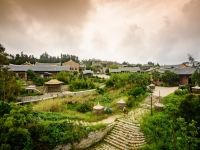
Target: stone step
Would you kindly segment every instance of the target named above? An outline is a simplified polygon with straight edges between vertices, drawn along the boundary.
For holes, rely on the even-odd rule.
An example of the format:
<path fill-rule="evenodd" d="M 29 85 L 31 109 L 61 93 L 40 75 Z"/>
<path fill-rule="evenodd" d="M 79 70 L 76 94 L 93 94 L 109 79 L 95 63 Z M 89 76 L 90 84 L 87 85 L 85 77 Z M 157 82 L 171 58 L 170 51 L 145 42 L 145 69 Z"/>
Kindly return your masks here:
<path fill-rule="evenodd" d="M 140 133 L 140 131 L 138 130 L 127 130 L 126 128 L 114 127 L 113 130 L 117 130 L 122 132 L 125 133 L 129 134 Z"/>
<path fill-rule="evenodd" d="M 136 126 L 140 127 L 140 124 L 135 122 L 131 122 L 124 119 L 118 119 L 117 122 L 121 122 L 125 124 L 128 124 L 132 126 Z"/>
<path fill-rule="evenodd" d="M 122 136 L 126 136 L 128 134 L 130 137 L 135 138 L 133 137 L 141 138 L 145 138 L 143 134 L 144 133 L 134 133 L 130 134 L 128 133 L 124 133 L 124 132 L 113 129 L 110 133 L 110 134 L 114 134 Z"/>
<path fill-rule="evenodd" d="M 145 143 L 145 139 L 137 139 L 135 138 L 131 139 L 127 137 L 128 138 L 124 138 L 120 136 L 115 136 L 111 135 L 106 138 L 108 139 L 120 142 L 120 143 L 125 144 L 129 143 L 130 145 L 128 146 L 133 146 L 135 144 Z"/>
<path fill-rule="evenodd" d="M 99 146 L 96 147 L 92 150 L 119 150 L 119 149 L 115 147 L 108 143 L 105 142 L 103 143 Z"/>
<path fill-rule="evenodd" d="M 145 138 L 144 137 L 140 137 L 132 135 L 116 134 L 113 134 L 113 132 L 109 135 L 112 137 L 118 138 L 126 140 L 135 141 L 145 141 Z"/>
<path fill-rule="evenodd" d="M 140 128 L 136 126 L 133 126 L 121 123 L 117 123 L 116 125 L 115 123 L 115 127 L 126 128 L 128 130 L 133 130 L 131 131 L 140 130 Z"/>
<path fill-rule="evenodd" d="M 116 147 L 121 150 L 129 149 L 127 148 L 129 147 L 125 145 L 116 141 L 111 140 L 106 138 L 105 140 L 104 138 L 104 141 L 115 147 Z"/>

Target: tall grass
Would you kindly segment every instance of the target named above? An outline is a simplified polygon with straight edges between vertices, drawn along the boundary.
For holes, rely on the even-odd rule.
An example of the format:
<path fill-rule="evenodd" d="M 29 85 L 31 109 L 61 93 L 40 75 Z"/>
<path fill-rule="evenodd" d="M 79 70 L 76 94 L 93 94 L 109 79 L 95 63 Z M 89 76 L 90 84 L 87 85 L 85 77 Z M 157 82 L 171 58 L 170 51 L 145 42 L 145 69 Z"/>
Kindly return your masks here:
<path fill-rule="evenodd" d="M 51 100 L 43 101 L 33 106 L 33 110 L 35 111 L 42 112 L 63 112 L 65 110 L 64 103 L 64 102 L 60 100 L 56 100 L 52 99 Z"/>

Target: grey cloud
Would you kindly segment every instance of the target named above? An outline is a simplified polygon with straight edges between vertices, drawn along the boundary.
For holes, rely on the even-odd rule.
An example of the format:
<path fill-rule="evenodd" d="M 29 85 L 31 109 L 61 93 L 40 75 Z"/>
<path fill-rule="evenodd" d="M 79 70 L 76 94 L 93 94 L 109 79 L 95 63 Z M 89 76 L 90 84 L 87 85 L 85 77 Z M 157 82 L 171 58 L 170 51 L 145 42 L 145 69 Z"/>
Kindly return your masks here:
<path fill-rule="evenodd" d="M 163 1 L 157 0 L 83 0 L 0 0 L 0 42 L 5 45 L 8 51 L 14 53 L 19 52 L 22 50 L 28 53 L 38 55 L 45 50 L 56 55 L 62 52 L 80 54 L 89 58 L 94 56 L 103 59 L 111 59 L 123 62 L 124 60 L 136 63 L 144 63 L 150 60 L 164 64 L 170 63 L 172 64 L 187 60 L 187 54 L 191 53 L 197 60 L 200 56 L 199 46 L 200 47 L 200 0 L 176 0 L 172 1 L 164 0 Z M 108 16 L 103 16 L 98 9 L 109 11 Z M 107 22 L 101 22 L 94 18 L 98 16 L 103 21 L 107 19 Z M 112 31 L 106 30 L 111 29 Z"/>

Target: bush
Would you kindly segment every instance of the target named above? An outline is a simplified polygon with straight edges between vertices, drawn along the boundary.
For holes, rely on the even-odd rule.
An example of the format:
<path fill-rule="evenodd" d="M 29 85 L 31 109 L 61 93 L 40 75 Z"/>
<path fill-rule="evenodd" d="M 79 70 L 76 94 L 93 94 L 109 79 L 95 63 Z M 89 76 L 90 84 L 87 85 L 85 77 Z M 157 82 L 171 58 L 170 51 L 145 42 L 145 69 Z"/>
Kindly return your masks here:
<path fill-rule="evenodd" d="M 191 79 L 193 84 L 196 85 L 194 84 L 198 84 L 200 87 L 200 73 L 197 71 L 195 71 L 192 75 Z"/>
<path fill-rule="evenodd" d="M 85 102 L 87 103 L 84 103 L 78 106 L 77 111 L 82 112 L 80 113 L 85 113 L 91 111 L 92 109 L 92 104 L 89 103 L 89 102 Z"/>
<path fill-rule="evenodd" d="M 189 93 L 187 89 L 182 89 L 184 90 L 180 89 L 177 89 L 174 93 L 177 95 L 185 95 Z"/>
<path fill-rule="evenodd" d="M 105 107 L 104 112 L 107 114 L 112 114 L 112 112 L 113 112 L 111 108 L 107 107 Z"/>
<path fill-rule="evenodd" d="M 179 80 L 178 75 L 173 72 L 169 71 L 165 71 L 163 75 L 162 76 L 162 80 L 164 83 L 164 85 L 169 86 L 177 86 L 179 82 Z"/>
<path fill-rule="evenodd" d="M 78 77 L 77 73 L 73 72 L 62 71 L 57 74 L 57 79 L 60 81 L 64 82 L 66 84 L 70 84 L 71 82 L 72 81 L 76 78 Z"/>
<path fill-rule="evenodd" d="M 0 117 L 2 117 L 6 114 L 9 114 L 10 113 L 11 107 L 8 103 L 5 102 L 0 100 Z"/>
<path fill-rule="evenodd" d="M 46 79 L 41 77 L 31 70 L 29 70 L 26 72 L 27 74 L 28 79 L 31 79 L 35 85 L 40 86 L 44 85 L 44 82 L 48 81 L 50 79 Z"/>
<path fill-rule="evenodd" d="M 135 87 L 129 91 L 128 94 L 134 96 L 136 99 L 137 96 L 145 94 L 145 90 L 141 87 Z"/>
<path fill-rule="evenodd" d="M 129 95 L 127 103 L 127 107 L 131 108 L 132 106 L 133 108 L 133 103 L 134 99 L 131 95 L 130 97 Z"/>
<path fill-rule="evenodd" d="M 119 74 L 112 74 L 110 78 L 106 82 L 106 86 L 109 87 L 119 88 L 124 86 L 128 84 L 135 84 L 141 87 L 145 88 L 150 82 L 150 76 L 148 74 L 144 73 L 123 73 Z"/>
<path fill-rule="evenodd" d="M 104 94 L 105 93 L 105 89 L 103 88 L 99 88 L 99 86 L 96 90 L 98 94 Z"/>
<path fill-rule="evenodd" d="M 70 91 L 71 90 L 74 91 L 72 90 L 85 89 L 94 89 L 95 87 L 94 83 L 89 79 L 78 79 L 78 77 L 76 80 L 72 81 L 72 84 L 71 82 L 69 89 L 70 87 Z"/>

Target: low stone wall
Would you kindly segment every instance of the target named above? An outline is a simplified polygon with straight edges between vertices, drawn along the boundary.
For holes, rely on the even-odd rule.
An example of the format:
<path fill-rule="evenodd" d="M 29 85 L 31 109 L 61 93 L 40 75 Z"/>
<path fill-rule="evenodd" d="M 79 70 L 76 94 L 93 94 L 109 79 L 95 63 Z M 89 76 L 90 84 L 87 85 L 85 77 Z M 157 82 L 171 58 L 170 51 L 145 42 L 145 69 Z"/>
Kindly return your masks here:
<path fill-rule="evenodd" d="M 89 90 L 82 91 L 72 92 L 68 91 L 56 93 L 46 93 L 43 95 L 35 96 L 19 97 L 18 96 L 18 101 L 20 101 L 16 104 L 22 104 L 34 102 L 41 101 L 49 99 L 57 98 L 58 97 L 73 96 L 79 96 L 86 95 L 96 90 L 97 89 L 93 89 Z"/>
<path fill-rule="evenodd" d="M 74 143 L 73 145 L 73 149 L 75 149 L 79 150 L 88 148 L 98 142 L 102 140 L 108 133 L 113 128 L 114 124 L 112 124 L 108 125 L 105 129 L 98 131 L 89 133 L 88 137 L 83 139 L 78 143 Z M 61 145 L 57 146 L 54 150 L 68 150 L 72 149 L 72 145 L 70 144 L 66 145 Z"/>

